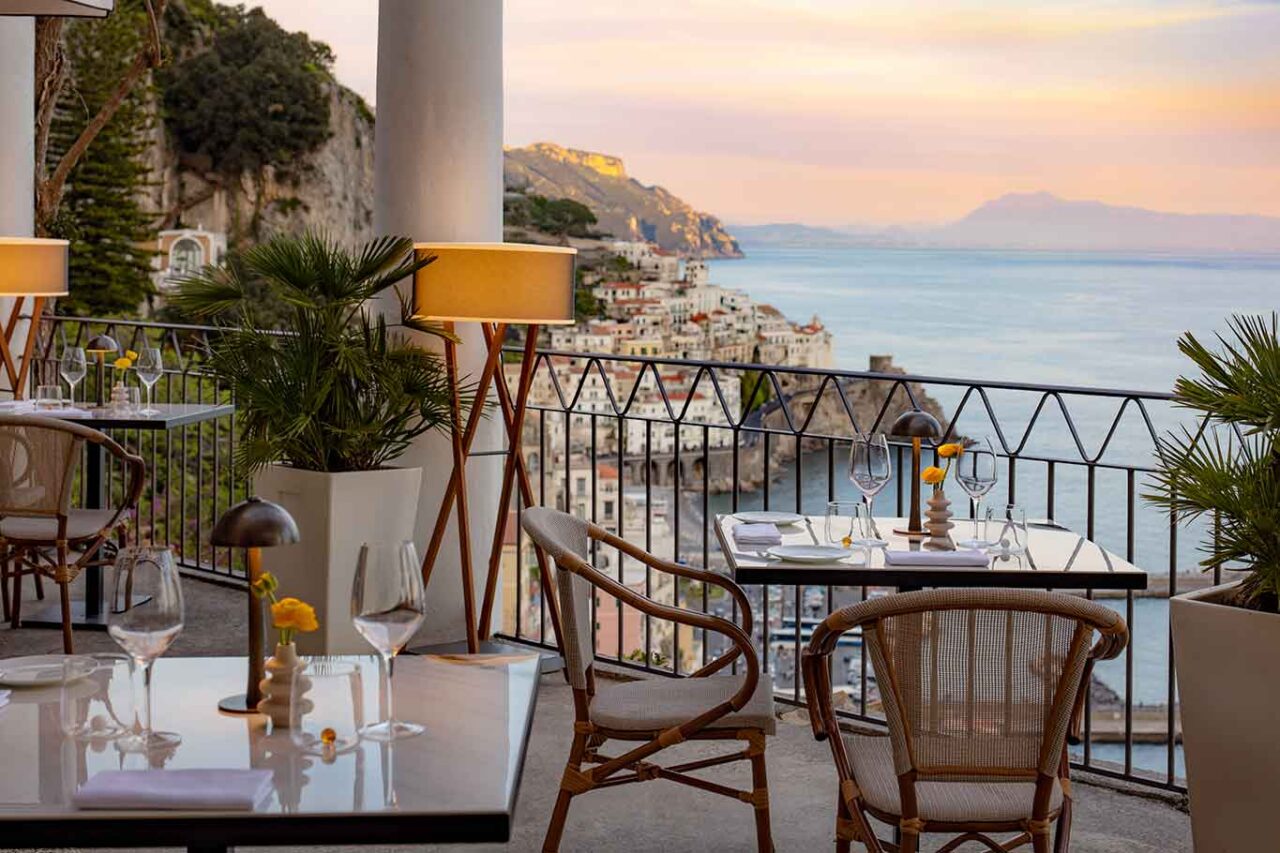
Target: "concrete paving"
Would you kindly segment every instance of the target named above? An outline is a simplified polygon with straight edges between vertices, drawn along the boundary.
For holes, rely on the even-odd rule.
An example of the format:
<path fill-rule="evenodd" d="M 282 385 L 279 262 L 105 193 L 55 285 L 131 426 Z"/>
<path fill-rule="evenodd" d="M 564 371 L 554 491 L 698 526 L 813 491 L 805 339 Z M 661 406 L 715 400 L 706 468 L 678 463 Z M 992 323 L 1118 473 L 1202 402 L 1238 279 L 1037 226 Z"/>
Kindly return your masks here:
<path fill-rule="evenodd" d="M 699 851 L 709 853 L 755 850 L 754 823 L 748 806 L 662 780 L 587 793 L 573 802 L 562 846 L 563 851 Z M 783 721 L 767 749 L 775 843 L 778 852 L 833 850 L 835 778 L 827 745 L 814 742 L 807 726 Z M 1178 853 L 1192 850 L 1188 815 L 1162 800 L 1122 793 L 1077 779 L 1075 824 L 1071 849 L 1077 853 Z M 539 851 L 568 750 L 573 720 L 571 693 L 559 675 L 544 676 L 522 784 L 513 838 L 508 845 L 465 847 L 430 845 L 403 848 L 416 851 Z M 171 651 L 176 655 L 234 655 L 243 651 L 245 593 L 192 580 L 186 584 L 187 627 Z M 0 628 L 0 656 L 60 651 L 60 637 L 54 630 Z M 717 768 L 705 776 L 740 787 L 749 779 L 746 764 Z M 78 631 L 77 651 L 113 650 L 106 634 Z M 706 754 L 715 747 L 685 743 L 670 758 Z M 974 843 L 963 849 L 983 849 Z"/>

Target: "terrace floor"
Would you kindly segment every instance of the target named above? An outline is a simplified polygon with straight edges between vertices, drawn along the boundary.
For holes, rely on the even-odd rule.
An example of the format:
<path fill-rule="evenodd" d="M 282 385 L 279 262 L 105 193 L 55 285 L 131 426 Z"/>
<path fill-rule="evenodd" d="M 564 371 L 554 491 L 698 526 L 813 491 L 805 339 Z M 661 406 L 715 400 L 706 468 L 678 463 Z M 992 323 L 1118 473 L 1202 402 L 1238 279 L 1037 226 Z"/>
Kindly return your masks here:
<path fill-rule="evenodd" d="M 708 853 L 754 850 L 754 825 L 749 808 L 723 798 L 661 781 L 588 793 L 573 803 L 562 847 L 563 851 L 701 851 Z M 779 852 L 833 850 L 834 773 L 827 746 L 814 742 L 807 725 L 784 719 L 768 749 L 775 845 Z M 1192 850 L 1188 815 L 1163 799 L 1131 794 L 1092 784 L 1077 776 L 1072 850 L 1076 853 L 1175 853 Z M 413 850 L 538 851 L 556 793 L 571 734 L 573 714 L 570 690 L 559 675 L 544 676 L 521 791 L 515 829 L 510 845 L 463 847 L 426 845 Z M 174 655 L 230 655 L 243 653 L 244 592 L 194 580 L 186 585 L 187 627 L 170 652 Z M 0 656 L 60 652 L 61 645 L 58 631 L 35 629 L 10 630 L 0 626 Z M 78 652 L 116 650 L 105 633 L 76 632 Z M 731 766 L 706 775 L 739 786 L 747 781 L 746 765 Z M 707 747 L 685 743 L 681 755 L 696 756 Z"/>

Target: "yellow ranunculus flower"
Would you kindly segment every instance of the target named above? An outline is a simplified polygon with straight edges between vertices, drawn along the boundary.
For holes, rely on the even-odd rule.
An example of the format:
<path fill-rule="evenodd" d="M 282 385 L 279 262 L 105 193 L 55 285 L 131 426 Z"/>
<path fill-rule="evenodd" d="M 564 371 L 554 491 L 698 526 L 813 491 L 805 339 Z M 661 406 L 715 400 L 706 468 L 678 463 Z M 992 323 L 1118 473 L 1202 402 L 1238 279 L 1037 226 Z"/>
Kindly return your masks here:
<path fill-rule="evenodd" d="M 125 356 L 132 361 L 137 360 L 138 356 L 138 353 L 132 350 L 126 350 Z"/>
<path fill-rule="evenodd" d="M 254 593 L 261 597 L 269 597 L 278 587 L 278 581 L 272 573 L 268 572 L 262 572 L 258 579 L 253 582 L 252 587 Z"/>
<path fill-rule="evenodd" d="M 311 632 L 318 629 L 318 621 L 313 607 L 296 598 L 287 597 L 271 605 L 271 610 L 274 628 L 285 630 L 295 630 L 305 632 Z"/>
<path fill-rule="evenodd" d="M 922 472 L 921 477 L 924 482 L 931 485 L 938 485 L 942 483 L 945 478 L 945 472 L 941 468 L 934 466 L 928 466 Z"/>
<path fill-rule="evenodd" d="M 113 366 L 117 369 L 122 370 L 126 370 L 132 366 L 132 360 L 126 356 L 118 358 L 113 362 Z"/>
<path fill-rule="evenodd" d="M 937 448 L 939 456 L 943 458 L 950 458 L 957 457 L 963 454 L 964 448 L 962 444 L 958 443 L 948 443 L 942 445 Z"/>

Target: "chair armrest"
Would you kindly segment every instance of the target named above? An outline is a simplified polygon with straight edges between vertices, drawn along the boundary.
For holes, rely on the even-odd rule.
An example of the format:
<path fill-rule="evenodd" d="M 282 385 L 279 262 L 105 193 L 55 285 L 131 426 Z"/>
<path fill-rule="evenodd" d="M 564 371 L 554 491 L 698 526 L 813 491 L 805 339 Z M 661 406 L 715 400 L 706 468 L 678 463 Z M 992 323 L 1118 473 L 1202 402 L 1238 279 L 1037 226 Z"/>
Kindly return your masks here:
<path fill-rule="evenodd" d="M 742 710 L 754 693 L 759 681 L 759 664 L 749 635 L 736 623 L 711 614 L 683 609 L 659 603 L 627 587 L 573 555 L 561 555 L 557 561 L 561 567 L 585 578 L 595 587 L 647 615 L 689 626 L 714 631 L 725 636 L 735 644 L 735 651 L 727 654 L 716 660 L 727 662 L 742 654 L 746 667 L 744 684 L 729 701 L 732 711 Z M 700 722 L 698 729 L 730 712 L 726 710 Z"/>
<path fill-rule="evenodd" d="M 108 438 L 103 444 L 105 448 L 125 466 L 129 469 L 129 486 L 123 502 L 116 510 L 106 529 L 114 528 L 126 513 L 136 508 L 145 486 L 145 462 L 141 457 L 129 452 L 112 439 Z"/>
<path fill-rule="evenodd" d="M 657 557 L 613 534 L 596 527 L 591 534 L 600 541 L 618 549 L 635 559 L 661 571 L 703 583 L 717 586 L 727 591 L 737 605 L 741 618 L 740 626 L 749 637 L 752 633 L 752 613 L 749 600 L 742 589 L 730 578 L 715 572 L 674 563 Z"/>
<path fill-rule="evenodd" d="M 1091 684 L 1095 661 L 1113 659 L 1119 656 L 1127 645 L 1128 637 L 1127 627 L 1121 619 L 1118 624 L 1109 631 L 1103 631 L 1100 637 L 1091 650 L 1085 664 L 1080 686 L 1077 692 L 1070 719 L 1067 738 L 1068 743 L 1074 746 L 1082 742 L 1084 715 Z"/>

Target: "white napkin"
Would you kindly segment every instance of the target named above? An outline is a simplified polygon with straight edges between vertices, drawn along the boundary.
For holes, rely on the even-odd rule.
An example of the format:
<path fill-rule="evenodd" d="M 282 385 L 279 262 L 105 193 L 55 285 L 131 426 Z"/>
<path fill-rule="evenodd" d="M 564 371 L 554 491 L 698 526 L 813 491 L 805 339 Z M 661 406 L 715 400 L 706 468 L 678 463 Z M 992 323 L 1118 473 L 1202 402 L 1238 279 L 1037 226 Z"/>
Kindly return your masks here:
<path fill-rule="evenodd" d="M 982 551 L 965 549 L 950 551 L 921 551 L 885 550 L 885 564 L 892 566 L 926 566 L 949 567 L 983 567 L 989 565 L 989 556 Z"/>
<path fill-rule="evenodd" d="M 93 413 L 83 409 L 67 406 L 55 411 L 48 412 L 49 416 L 78 418 L 87 417 L 91 417 Z"/>
<path fill-rule="evenodd" d="M 7 690 L 0 690 L 0 709 L 4 708 L 8 704 L 11 693 L 11 691 Z"/>
<path fill-rule="evenodd" d="M 269 795 L 272 785 L 272 774 L 269 770 L 195 769 L 178 770 L 153 769 L 138 771 L 101 771 L 95 774 L 77 790 L 73 798 L 74 806 L 83 809 L 103 809 L 251 811 Z"/>
<path fill-rule="evenodd" d="M 0 401 L 0 414 L 8 414 L 15 415 L 32 413 L 35 409 L 35 405 L 33 401 L 27 400 L 15 400 L 11 401 Z"/>
<path fill-rule="evenodd" d="M 736 525 L 733 529 L 733 535 L 736 542 L 746 545 L 780 545 L 782 541 L 782 536 L 775 524 L 769 523 L 748 523 Z"/>

